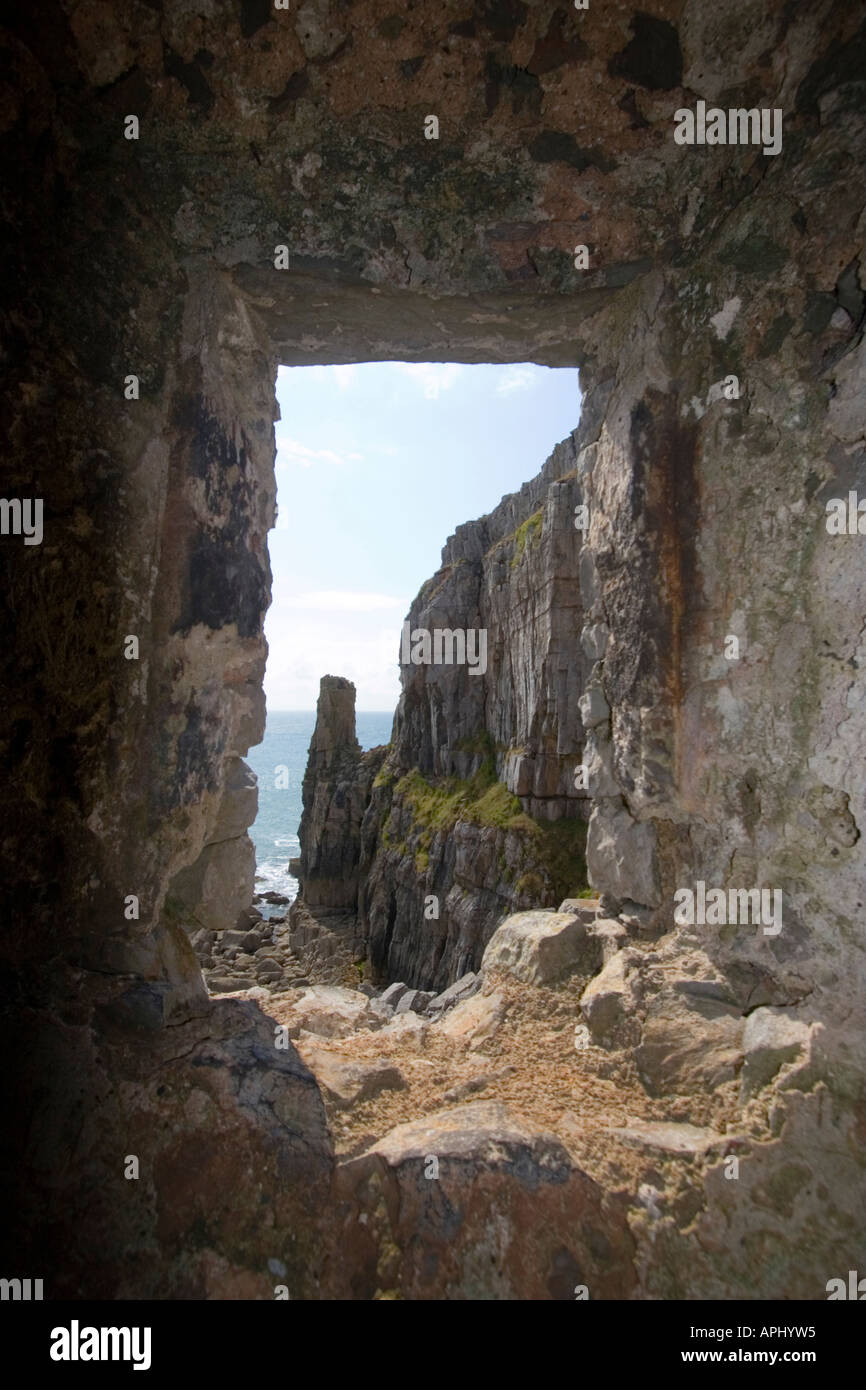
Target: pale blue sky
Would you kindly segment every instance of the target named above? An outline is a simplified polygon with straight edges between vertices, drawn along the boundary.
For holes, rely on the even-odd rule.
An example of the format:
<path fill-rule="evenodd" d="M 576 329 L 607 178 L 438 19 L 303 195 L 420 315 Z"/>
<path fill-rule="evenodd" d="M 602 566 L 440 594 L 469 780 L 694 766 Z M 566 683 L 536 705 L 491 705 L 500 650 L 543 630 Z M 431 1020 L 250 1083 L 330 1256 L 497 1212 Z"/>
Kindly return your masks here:
<path fill-rule="evenodd" d="M 280 369 L 276 386 L 282 419 L 276 424 L 279 521 L 268 539 L 275 586 L 265 628 L 270 647 L 265 683 L 269 709 L 314 709 L 321 674 L 345 675 L 356 683 L 358 710 L 393 710 L 399 694 L 398 655 L 401 626 L 413 596 L 439 566 L 442 546 L 458 525 L 486 513 L 537 473 L 550 452 L 579 422 L 578 370 L 541 368 L 530 364 L 492 365 L 385 363 Z"/>

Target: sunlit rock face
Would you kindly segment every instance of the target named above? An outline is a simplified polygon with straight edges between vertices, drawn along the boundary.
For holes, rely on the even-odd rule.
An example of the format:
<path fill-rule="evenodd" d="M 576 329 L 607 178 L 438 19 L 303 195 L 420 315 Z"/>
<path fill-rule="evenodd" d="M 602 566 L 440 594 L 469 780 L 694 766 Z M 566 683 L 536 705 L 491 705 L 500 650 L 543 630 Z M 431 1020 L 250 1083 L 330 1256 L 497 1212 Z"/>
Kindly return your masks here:
<path fill-rule="evenodd" d="M 21 1122 L 7 1127 L 2 1167 L 16 1174 L 4 1227 L 4 1271 L 53 1270 L 45 1296 L 270 1297 L 279 1281 L 296 1297 L 377 1295 L 377 1240 L 397 1252 L 386 1275 L 410 1297 L 561 1295 L 583 1256 L 546 1243 L 539 1268 L 475 1278 L 466 1250 L 486 1220 L 480 1208 L 447 1256 L 457 1285 L 424 1279 L 415 1230 L 379 1219 L 352 1242 L 354 1272 L 333 1253 L 367 1167 L 338 1178 L 339 1212 L 327 1200 L 334 1156 L 313 1077 L 252 1004 L 209 1001 L 184 926 L 192 913 L 229 925 L 251 879 L 245 831 L 255 807 L 240 761 L 262 733 L 277 364 L 387 359 L 580 363 L 585 402 L 573 462 L 541 497 L 543 573 L 489 564 L 441 592 L 502 634 L 491 655 L 496 772 L 529 806 L 587 826 L 589 879 L 639 943 L 615 994 L 634 1015 L 622 1041 L 653 1094 L 740 1096 L 740 1054 L 751 1138 L 736 1182 L 697 1157 L 691 1199 L 629 1218 L 636 1253 L 617 1227 L 609 1247 L 633 1266 L 600 1288 L 652 1297 L 824 1297 L 825 1281 L 856 1266 L 862 1246 L 862 932 L 866 799 L 862 532 L 827 530 L 827 503 L 863 496 L 863 33 L 856 7 L 658 3 L 652 14 L 504 2 L 393 9 L 386 3 L 308 3 L 287 12 L 259 3 L 105 5 L 25 7 L 2 37 L 10 66 L 0 143 L 12 290 L 3 316 L 5 497 L 44 499 L 42 543 L 2 534 L 5 928 L 3 933 L 5 1072 Z M 433 685 L 409 686 L 397 725 L 406 770 L 448 770 L 477 697 L 468 675 L 432 740 Z M 782 148 L 675 142 L 676 113 L 702 102 L 783 112 Z M 770 887 L 784 893 L 781 930 L 716 919 L 674 922 L 676 892 Z M 774 1047 L 731 1022 L 761 1007 L 808 1027 L 811 1052 L 786 1060 L 751 1100 Z M 602 1200 L 572 1170 L 545 1206 L 553 1227 Z M 394 1144 L 368 1162 L 396 1192 L 417 1176 Z M 529 669 L 540 649 L 558 656 L 534 686 L 507 679 L 506 647 Z M 686 1003 L 690 978 L 726 981 L 720 1009 Z M 566 768 L 579 754 L 591 771 L 588 800 L 569 792 Z M 566 551 L 564 513 L 584 500 L 589 525 Z M 515 1189 L 509 1233 L 517 1243 L 535 1208 Z M 376 828 L 361 844 L 393 904 Z M 473 565 L 459 530 L 445 563 Z M 691 1027 L 707 1041 L 698 1055 L 674 1045 Z M 549 586 L 551 613 L 535 612 L 536 584 Z M 658 965 L 644 938 L 662 935 L 667 953 Z M 508 1166 L 484 1187 L 498 1203 Z"/>
<path fill-rule="evenodd" d="M 579 637 L 582 624 L 578 575 L 581 534 L 575 529 L 575 511 L 583 497 L 575 478 L 577 448 L 570 438 L 559 445 L 534 479 L 481 520 L 461 525 L 444 547 L 440 571 L 423 585 L 408 614 L 408 639 L 401 644 L 402 695 L 395 722 L 394 749 L 399 766 L 416 767 L 425 775 L 467 777 L 477 769 L 486 751 L 492 752 L 510 790 L 522 798 L 526 808 L 556 819 L 577 796 L 572 773 L 584 740 L 578 702 L 586 681 Z M 457 644 L 441 642 L 446 661 L 424 660 L 424 635 L 438 632 L 466 634 Z"/>
<path fill-rule="evenodd" d="M 579 708 L 586 667 L 580 644 L 579 536 L 574 517 L 583 495 L 575 479 L 577 445 L 570 437 L 556 448 L 538 475 L 483 519 L 460 526 L 444 547 L 440 571 L 422 587 L 409 612 L 400 646 L 402 692 L 395 718 L 392 745 L 375 787 L 362 826 L 362 889 L 359 902 L 376 975 L 440 990 L 479 965 L 490 935 L 503 914 L 540 903 L 551 906 L 586 887 L 585 856 L 587 793 L 574 785 L 585 739 Z M 437 635 L 447 660 L 435 660 Z"/>
<path fill-rule="evenodd" d="M 425 988 L 443 988 L 478 965 L 493 928 L 504 913 L 542 901 L 549 906 L 587 887 L 584 854 L 589 798 L 574 782 L 585 739 L 578 703 L 585 684 L 578 575 L 580 546 L 574 518 L 582 494 L 575 481 L 576 445 L 570 438 L 556 448 L 539 475 L 487 517 L 461 526 L 444 548 L 442 568 L 421 589 L 403 627 L 399 650 L 403 687 L 390 748 L 361 755 L 355 736 L 354 688 L 349 681 L 324 676 L 305 780 L 299 873 L 306 907 L 357 911 L 375 977 L 405 980 Z"/>

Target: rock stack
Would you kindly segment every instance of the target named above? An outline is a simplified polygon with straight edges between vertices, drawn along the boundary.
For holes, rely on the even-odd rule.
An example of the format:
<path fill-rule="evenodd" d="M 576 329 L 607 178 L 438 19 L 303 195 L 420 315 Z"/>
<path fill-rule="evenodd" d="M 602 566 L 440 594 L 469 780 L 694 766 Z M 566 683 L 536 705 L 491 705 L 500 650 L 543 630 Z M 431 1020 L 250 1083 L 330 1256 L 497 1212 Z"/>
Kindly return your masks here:
<path fill-rule="evenodd" d="M 303 813 L 299 831 L 301 846 L 299 873 L 303 901 L 307 907 L 344 913 L 356 911 L 358 899 L 361 821 L 369 800 L 372 783 L 385 757 L 385 747 L 362 753 L 355 732 L 355 685 L 345 678 L 326 675 L 321 680 L 316 722 L 303 783 Z"/>

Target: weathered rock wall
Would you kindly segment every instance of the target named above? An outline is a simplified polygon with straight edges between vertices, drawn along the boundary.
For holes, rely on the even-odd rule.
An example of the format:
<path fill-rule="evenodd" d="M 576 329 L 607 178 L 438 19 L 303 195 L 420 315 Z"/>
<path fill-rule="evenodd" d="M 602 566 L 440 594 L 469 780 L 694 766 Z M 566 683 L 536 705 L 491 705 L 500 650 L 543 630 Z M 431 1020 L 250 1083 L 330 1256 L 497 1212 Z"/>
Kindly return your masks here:
<path fill-rule="evenodd" d="M 65 443 L 62 491 L 47 469 L 38 485 L 46 494 L 46 535 L 27 571 L 7 547 L 8 596 L 26 627 L 39 620 L 47 651 L 28 645 L 26 675 L 14 698 L 22 795 L 40 829 L 25 852 L 27 826 L 10 820 L 4 847 L 11 863 L 43 880 L 34 892 L 18 890 L 4 944 L 6 966 L 22 972 L 21 1012 L 3 1018 L 14 1110 L 32 1119 L 9 1130 L 3 1164 L 18 1196 L 4 1236 L 9 1261 L 50 1268 L 52 1296 L 270 1296 L 274 1284 L 261 1249 L 261 1211 L 246 1178 L 254 1170 L 273 1193 L 272 1220 L 294 1237 L 271 1236 L 297 1290 L 316 1288 L 321 1207 L 332 1164 L 320 1096 L 298 1057 L 274 1050 L 272 1029 L 258 1012 L 234 1002 L 212 1007 L 171 890 L 178 882 L 191 892 L 193 918 L 216 914 L 220 897 L 228 918 L 251 889 L 253 862 L 245 831 L 256 805 L 241 759 L 264 721 L 262 614 L 270 592 L 266 539 L 274 507 L 272 363 L 261 351 L 234 299 L 189 277 L 182 319 L 164 290 L 143 303 L 135 344 L 104 321 L 97 296 L 69 323 L 73 301 L 61 296 L 61 272 L 81 277 L 91 238 L 70 219 L 67 258 L 50 290 L 60 296 L 39 345 L 52 364 L 44 388 L 57 405 L 56 430 Z M 123 401 L 124 373 L 138 367 L 143 399 Z M 34 802 L 27 767 L 57 789 Z M 129 284 L 153 279 L 132 248 Z M 90 369 L 95 383 L 83 412 L 81 373 Z M 138 660 L 123 656 L 130 634 L 138 638 Z M 138 1181 L 125 1178 L 130 1157 L 138 1161 Z M 41 952 L 48 968 L 30 973 Z M 80 343 L 71 361 L 64 342 Z"/>
<path fill-rule="evenodd" d="M 580 536 L 574 525 L 574 508 L 582 498 L 575 481 L 576 446 L 570 438 L 557 447 L 540 472 L 516 494 L 507 496 L 490 515 L 460 526 L 444 547 L 440 570 L 422 586 L 408 613 L 409 632 L 454 629 L 485 633 L 484 670 L 470 644 L 474 664 L 401 664 L 402 691 L 394 725 L 394 756 L 397 767 L 416 767 L 424 776 L 472 776 L 491 743 L 497 766 L 528 811 L 554 818 L 576 797 L 571 768 L 582 747 L 583 730 L 577 703 L 584 681 L 579 635 L 582 623 L 578 583 Z"/>
<path fill-rule="evenodd" d="M 475 637 L 474 664 L 402 663 L 402 693 L 395 717 L 392 747 L 363 826 L 360 905 L 374 972 L 426 988 L 442 988 L 479 965 L 485 944 L 503 914 L 539 903 L 553 905 L 586 887 L 583 853 L 587 794 L 576 789 L 574 771 L 581 760 L 584 734 L 578 703 L 584 682 L 578 571 L 581 535 L 575 527 L 575 509 L 582 497 L 575 480 L 576 445 L 570 438 L 556 448 L 538 475 L 484 518 L 461 526 L 444 547 L 442 568 L 422 588 L 408 614 L 408 634 L 454 630 L 485 634 L 483 670 Z"/>
<path fill-rule="evenodd" d="M 660 348 L 611 323 L 612 344 L 618 351 L 615 381 L 599 438 L 577 462 L 592 518 L 581 562 L 585 652 L 598 658 L 589 679 L 600 686 L 612 714 L 590 736 L 590 767 L 596 758 L 595 802 L 587 841 L 592 882 L 618 904 L 636 903 L 672 926 L 674 890 L 698 879 L 725 887 L 775 885 L 784 893 L 784 928 L 775 935 L 706 930 L 704 942 L 721 964 L 736 961 L 798 990 L 836 983 L 864 962 L 845 923 L 858 920 L 864 883 L 863 794 L 859 769 L 842 753 L 861 706 L 863 574 L 852 561 L 858 538 L 827 533 L 825 503 L 863 479 L 847 404 L 861 349 L 863 290 L 839 313 L 849 249 L 798 237 L 802 281 L 817 256 L 827 254 L 825 277 L 835 286 L 818 332 L 810 319 L 809 292 L 793 287 L 779 316 L 762 282 L 766 247 L 753 263 L 748 229 L 726 228 L 713 257 L 721 266 L 740 256 L 739 280 L 723 271 L 703 307 L 657 280 L 645 283 L 633 317 L 666 321 Z M 768 186 L 755 195 L 767 238 L 783 238 L 791 212 Z M 740 398 L 727 400 L 721 388 L 733 373 Z M 766 333 L 784 334 L 774 353 L 766 351 Z M 840 623 L 840 584 L 850 620 Z"/>
<path fill-rule="evenodd" d="M 412 664 L 401 642 L 402 691 L 387 759 L 361 758 L 354 734 L 354 688 L 342 681 L 346 710 L 337 711 L 334 677 L 324 677 L 305 781 L 299 874 L 305 906 L 358 910 L 373 972 L 379 979 L 401 979 L 423 988 L 442 988 L 480 963 L 485 944 L 503 914 L 539 903 L 553 905 L 586 887 L 583 856 L 587 794 L 575 788 L 574 770 L 581 760 L 584 734 L 578 703 L 585 682 L 578 577 L 580 536 L 574 513 L 582 496 L 575 479 L 576 446 L 571 437 L 557 447 L 538 475 L 486 517 L 461 526 L 444 547 L 442 568 L 422 587 L 407 616 L 408 634 L 461 631 L 474 661 Z"/>
<path fill-rule="evenodd" d="M 773 1136 L 754 1144 L 739 1187 L 716 1175 L 676 1209 L 662 1239 L 639 1217 L 638 1292 L 823 1297 L 824 1283 L 854 1260 L 860 1166 L 864 747 L 862 537 L 827 534 L 824 502 L 863 488 L 863 24 L 857 6 L 751 1 L 733 14 L 704 0 L 658 0 L 651 15 L 600 5 L 583 14 L 548 3 L 423 6 L 398 15 L 377 0 L 345 6 L 310 0 L 293 13 L 254 3 L 48 3 L 6 21 L 9 68 L 0 135 L 10 294 L 2 319 L 7 498 L 44 498 L 43 543 L 2 535 L 2 660 L 4 1078 L 11 1093 L 4 1136 L 4 1271 L 51 1269 L 50 1295 L 272 1296 L 271 1258 L 286 1266 L 293 1296 L 376 1291 L 376 1282 L 319 1257 L 335 1234 L 324 1194 L 333 1164 L 320 1103 L 298 1058 L 278 1052 L 257 1010 L 208 1000 L 180 921 L 223 894 L 232 911 L 250 874 L 242 822 L 253 810 L 238 761 L 261 732 L 276 363 L 386 358 L 579 363 L 595 437 L 582 436 L 576 475 L 592 515 L 580 561 L 581 656 L 593 710 L 597 786 L 587 849 L 592 880 L 639 925 L 669 926 L 673 889 L 694 882 L 780 885 L 786 918 L 778 937 L 717 926 L 691 932 L 693 947 L 731 986 L 734 1013 L 791 1002 L 827 1039 L 812 1066 L 766 1100 Z M 578 736 L 570 688 L 567 719 L 551 668 L 541 685 L 498 698 L 510 711 L 493 739 L 533 739 L 531 796 L 562 803 L 560 726 Z M 701 99 L 784 110 L 783 150 L 674 144 L 673 112 Z M 693 1021 L 667 1008 L 682 976 L 676 939 L 668 984 L 646 960 L 638 1021 L 650 1060 Z M 662 1077 L 668 1090 L 712 1084 L 687 1070 Z M 541 621 L 526 646 L 565 639 Z M 121 1176 L 130 1152 L 142 1163 L 138 1185 Z M 423 138 L 427 113 L 439 113 L 440 140 Z M 734 372 L 742 390 L 729 401 L 717 385 Z M 589 246 L 589 271 L 574 270 L 575 244 Z M 274 269 L 274 247 L 286 244 L 292 268 Z M 740 659 L 725 658 L 726 635 L 740 636 Z M 123 138 L 130 112 L 141 122 L 137 141 Z M 139 637 L 138 660 L 123 657 L 127 635 Z"/>

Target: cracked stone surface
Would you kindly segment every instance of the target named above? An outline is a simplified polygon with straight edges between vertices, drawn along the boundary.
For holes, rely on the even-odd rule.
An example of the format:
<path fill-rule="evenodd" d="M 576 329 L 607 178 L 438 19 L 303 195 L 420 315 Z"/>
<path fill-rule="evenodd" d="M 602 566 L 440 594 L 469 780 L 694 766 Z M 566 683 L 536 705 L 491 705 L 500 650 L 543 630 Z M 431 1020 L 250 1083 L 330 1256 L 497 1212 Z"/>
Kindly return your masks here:
<path fill-rule="evenodd" d="M 864 493 L 864 26 L 856 5 L 657 0 L 652 10 L 453 0 L 397 11 L 384 0 L 309 0 L 285 13 L 252 0 L 51 3 L 5 20 L 0 155 L 11 291 L 1 316 L 5 498 L 44 498 L 43 543 L 2 535 L 3 979 L 8 1124 L 2 1140 L 4 1269 L 54 1270 L 46 1298 L 272 1298 L 277 1265 L 294 1298 L 569 1298 L 582 1282 L 599 1298 L 824 1298 L 827 1279 L 862 1264 L 866 584 L 862 535 L 827 531 L 827 503 Z M 464 821 L 449 845 L 417 846 L 410 798 L 372 780 L 343 828 L 360 855 L 320 859 L 322 896 L 347 919 L 333 952 L 315 918 L 291 922 L 257 984 L 257 950 L 215 947 L 251 902 L 254 793 L 242 759 L 264 730 L 264 616 L 270 595 L 276 365 L 387 359 L 580 365 L 580 425 L 499 509 L 458 527 L 411 616 L 492 627 L 499 645 L 480 689 L 420 667 L 406 682 L 395 726 L 394 773 L 471 777 L 487 755 L 526 816 L 587 829 L 588 880 L 613 931 L 603 972 L 545 985 L 487 983 L 438 1021 L 412 1013 L 332 1041 L 347 1064 L 393 1064 L 408 1082 L 333 1114 L 294 1045 L 275 1047 L 279 1004 L 302 968 L 338 974 L 364 944 L 377 981 L 439 991 L 478 966 L 502 917 L 575 898 L 583 885 L 544 877 L 507 829 Z M 783 150 L 674 143 L 674 113 L 699 101 L 784 111 Z M 714 888 L 781 887 L 783 929 L 674 923 L 674 892 L 699 880 Z M 195 950 L 236 969 L 254 997 L 213 999 Z M 450 903 L 434 951 L 418 938 L 425 887 Z M 583 757 L 597 781 L 579 794 L 566 772 Z M 426 1142 L 441 1147 L 439 1186 L 423 1175 Z M 444 1093 L 488 1077 L 454 1106 Z M 448 1184 L 466 1217 L 451 1229 Z M 138 1184 L 122 1177 L 127 1155 L 139 1158 Z M 125 635 L 139 636 L 139 660 L 124 659 Z M 327 796 L 321 820 L 343 842 Z"/>

